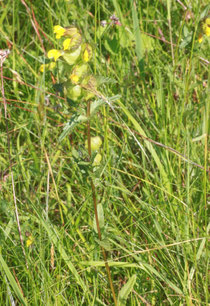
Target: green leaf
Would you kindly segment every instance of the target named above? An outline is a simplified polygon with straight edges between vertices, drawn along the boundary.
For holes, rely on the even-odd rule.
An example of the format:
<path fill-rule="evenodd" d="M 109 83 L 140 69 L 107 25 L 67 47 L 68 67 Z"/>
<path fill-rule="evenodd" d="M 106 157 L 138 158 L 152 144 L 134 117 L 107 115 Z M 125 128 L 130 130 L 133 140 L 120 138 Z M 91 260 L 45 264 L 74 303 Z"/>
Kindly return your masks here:
<path fill-rule="evenodd" d="M 100 25 L 97 29 L 97 30 L 96 34 L 98 39 L 102 39 L 101 38 L 107 29 L 107 25 L 103 27 L 103 26 Z"/>
<path fill-rule="evenodd" d="M 109 77 L 99 76 L 97 76 L 96 78 L 97 82 L 97 86 L 102 85 L 106 83 L 107 84 L 114 84 L 118 82 L 114 79 Z"/>
<path fill-rule="evenodd" d="M 199 20 L 199 21 L 203 19 L 204 17 L 208 17 L 208 15 L 210 8 L 210 4 L 208 4 L 204 9 L 200 15 Z"/>
<path fill-rule="evenodd" d="M 135 274 L 131 276 L 127 282 L 122 288 L 119 293 L 118 298 L 118 306 L 124 306 L 126 305 L 126 301 L 135 284 L 136 280 L 136 274 Z"/>
<path fill-rule="evenodd" d="M 91 103 L 90 112 L 90 116 L 92 116 L 97 112 L 100 107 L 106 103 L 104 100 L 100 99 L 99 100 L 95 100 L 95 101 Z"/>
<path fill-rule="evenodd" d="M 180 44 L 180 47 L 181 49 L 184 48 L 191 43 L 193 36 L 193 32 L 192 31 L 186 35 L 183 40 Z"/>
<path fill-rule="evenodd" d="M 104 239 L 100 241 L 101 240 L 96 239 L 97 243 L 107 251 L 110 252 L 112 249 L 112 247 L 108 239 Z"/>
<path fill-rule="evenodd" d="M 106 39 L 104 43 L 104 45 L 107 51 L 112 54 L 114 55 L 118 54 L 119 50 L 119 42 L 116 38 L 115 36 L 112 40 L 110 39 Z"/>
<path fill-rule="evenodd" d="M 124 27 L 120 27 L 118 28 L 119 34 L 119 39 L 120 45 L 122 48 L 126 48 L 130 47 L 133 43 L 134 37 L 132 33 L 131 33 L 127 27 L 126 28 Z"/>
<path fill-rule="evenodd" d="M 87 117 L 84 115 L 78 114 L 74 114 L 71 118 L 69 122 L 66 124 L 62 133 L 59 138 L 59 142 L 60 142 L 68 135 L 73 131 L 75 127 L 76 127 L 81 123 L 83 123 L 87 121 Z M 91 103 L 90 114 L 90 118 L 97 112 L 100 107 L 101 106 L 108 102 L 109 103 L 110 103 L 120 98 L 119 94 L 114 96 L 110 98 L 107 98 L 107 100 L 103 99 L 99 99 L 94 101 Z"/>
<path fill-rule="evenodd" d="M 98 204 L 97 207 L 98 217 L 100 229 L 102 229 L 104 226 L 104 213 L 102 204 Z M 96 233 L 98 233 L 96 222 L 95 216 L 94 215 L 93 226 L 93 227 Z"/>
<path fill-rule="evenodd" d="M 154 38 L 151 37 L 145 34 L 142 34 L 142 39 L 144 46 L 144 51 L 150 52 L 150 51 L 154 50 L 155 44 L 155 42 Z"/>
<path fill-rule="evenodd" d="M 79 125 L 79 124 L 87 121 L 87 117 L 83 115 L 80 115 L 76 114 L 72 116 L 70 120 L 65 126 L 63 131 L 59 138 L 59 142 L 61 142 L 64 138 L 65 137 L 71 133 L 75 127 Z"/>

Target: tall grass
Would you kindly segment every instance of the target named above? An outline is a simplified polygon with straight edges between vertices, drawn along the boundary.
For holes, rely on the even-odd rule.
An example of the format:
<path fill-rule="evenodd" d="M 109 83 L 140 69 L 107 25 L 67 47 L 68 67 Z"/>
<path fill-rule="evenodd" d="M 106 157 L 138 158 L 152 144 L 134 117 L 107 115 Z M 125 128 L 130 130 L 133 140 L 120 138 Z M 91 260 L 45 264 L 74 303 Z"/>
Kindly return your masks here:
<path fill-rule="evenodd" d="M 1 49 L 10 49 L 10 54 L 3 64 L 3 83 L 7 105 L 8 134 L 6 128 L 2 94 L 0 130 L 0 217 L 0 306 L 16 302 L 26 305 L 114 305 L 107 277 L 101 246 L 106 250 L 112 279 L 119 305 L 206 305 L 208 301 L 208 254 L 207 241 L 209 229 L 207 210 L 208 179 L 207 144 L 209 103 L 208 99 L 209 77 L 209 37 L 205 36 L 201 44 L 197 43 L 199 35 L 203 33 L 202 26 L 209 11 L 208 1 L 197 2 L 163 1 L 82 1 L 27 1 L 9 0 L 0 2 L 0 15 Z M 86 107 L 84 100 L 73 104 L 60 89 L 65 76 L 61 66 L 53 73 L 39 71 L 40 65 L 48 62 L 46 51 L 58 46 L 52 31 L 57 23 L 63 26 L 74 24 L 80 28 L 86 40 L 95 47 L 95 55 L 92 70 L 102 82 L 98 90 L 109 103 L 95 102 L 101 104 L 91 121 L 91 136 L 100 135 L 103 139 L 102 163 L 92 178 L 96 187 L 97 202 L 100 206 L 102 240 L 98 239 L 95 223 L 86 149 L 86 123 L 81 123 L 60 141 L 64 126 Z M 114 14 L 119 18 L 120 25 L 109 24 L 106 28 L 99 27 L 101 19 L 111 23 L 109 18 Z M 20 226 L 17 225 L 14 205 L 15 198 Z M 20 229 L 23 239 L 23 246 L 20 240 Z M 9 162 L 8 150 L 12 154 Z"/>

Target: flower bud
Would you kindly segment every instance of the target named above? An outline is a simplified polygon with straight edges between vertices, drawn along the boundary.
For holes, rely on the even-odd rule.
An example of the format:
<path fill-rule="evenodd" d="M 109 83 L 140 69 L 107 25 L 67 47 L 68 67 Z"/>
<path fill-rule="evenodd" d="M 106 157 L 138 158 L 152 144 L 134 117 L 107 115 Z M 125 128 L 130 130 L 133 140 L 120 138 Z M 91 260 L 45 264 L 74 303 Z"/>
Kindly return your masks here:
<path fill-rule="evenodd" d="M 97 151 L 98 151 L 102 144 L 102 141 L 100 137 L 98 136 L 94 136 L 96 137 L 91 137 L 91 150 L 92 152 Z M 88 143 L 86 139 L 85 144 L 86 150 L 88 147 Z"/>
<path fill-rule="evenodd" d="M 68 94 L 68 98 L 74 101 L 77 101 L 80 96 L 81 96 L 82 90 L 80 86 L 79 85 L 75 85 L 77 86 L 71 87 L 72 88 L 68 89 L 67 94 Z"/>

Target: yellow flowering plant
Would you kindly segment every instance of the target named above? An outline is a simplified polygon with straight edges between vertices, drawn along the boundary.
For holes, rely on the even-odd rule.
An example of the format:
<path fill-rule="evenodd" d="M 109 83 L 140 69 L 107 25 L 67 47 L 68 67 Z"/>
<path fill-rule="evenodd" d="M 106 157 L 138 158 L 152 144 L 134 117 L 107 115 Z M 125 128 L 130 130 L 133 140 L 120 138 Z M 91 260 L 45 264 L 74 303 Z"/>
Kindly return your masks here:
<path fill-rule="evenodd" d="M 42 64 L 40 68 L 40 72 L 43 72 L 47 70 L 52 70 L 55 66 L 55 62 L 62 58 L 64 61 L 65 70 L 70 70 L 71 72 L 69 75 L 68 80 L 65 84 L 64 92 L 69 96 L 66 97 L 73 101 L 81 101 L 82 97 L 86 101 L 93 97 L 94 93 L 90 94 L 90 87 L 88 90 L 85 86 L 89 84 L 82 83 L 85 77 L 90 76 L 90 70 L 87 64 L 91 59 L 93 54 L 92 48 L 90 44 L 81 42 L 83 41 L 81 33 L 77 27 L 71 26 L 67 27 L 63 27 L 59 25 L 54 25 L 53 31 L 56 37 L 60 42 L 61 48 L 57 49 L 52 49 L 48 51 L 47 56 L 49 59 L 55 61 L 49 64 Z M 96 84 L 98 83 L 94 82 L 94 90 L 96 90 Z"/>
<path fill-rule="evenodd" d="M 76 105 L 71 103 L 71 101 L 76 102 L 83 102 L 87 103 L 97 95 L 97 81 L 90 71 L 89 63 L 93 55 L 93 50 L 90 44 L 84 41 L 80 30 L 76 26 L 63 27 L 59 25 L 55 25 L 53 29 L 56 39 L 58 39 L 60 48 L 58 49 L 52 49 L 47 52 L 47 57 L 54 62 L 41 65 L 40 72 L 48 70 L 52 71 L 56 66 L 56 62 L 60 62 L 63 67 L 64 74 L 63 75 L 66 81 L 62 83 L 63 91 L 71 105 Z M 100 164 L 102 159 L 100 152 L 96 152 L 97 156 L 93 156 L 92 162 L 95 166 Z M 93 101 L 90 115 L 94 114 L 97 108 L 105 102 Z M 95 151 L 92 141 L 96 140 L 99 141 L 101 146 L 102 142 L 100 136 L 91 137 L 91 151 Z M 77 123 L 79 123 L 87 121 L 87 116 L 79 116 Z M 61 139 L 65 136 L 65 132 L 63 132 L 60 138 Z M 88 146 L 86 142 L 86 150 Z"/>
<path fill-rule="evenodd" d="M 88 43 L 83 41 L 82 35 L 78 28 L 74 27 L 63 27 L 59 25 L 55 25 L 53 31 L 58 41 L 59 49 L 52 49 L 47 52 L 47 57 L 54 62 L 40 66 L 40 70 L 42 73 L 46 69 L 53 69 L 55 66 L 55 62 L 61 63 L 63 71 L 62 77 L 66 78 L 63 84 L 63 91 L 67 98 L 67 101 L 71 100 L 71 106 L 79 102 L 83 103 L 86 107 L 80 107 L 72 116 L 69 121 L 65 126 L 59 140 L 60 142 L 66 136 L 71 133 L 74 128 L 83 123 L 87 122 L 87 140 L 80 155 L 76 150 L 72 150 L 72 155 L 75 159 L 78 169 L 81 169 L 81 174 L 90 181 L 90 185 L 92 190 L 95 217 L 98 236 L 99 240 L 104 239 L 104 235 L 101 231 L 102 224 L 99 223 L 98 210 L 99 205 L 97 203 L 95 194 L 96 192 L 96 188 L 94 184 L 94 178 L 99 179 L 101 176 L 99 172 L 103 171 L 101 148 L 103 143 L 100 136 L 91 137 L 90 119 L 98 110 L 98 108 L 107 103 L 107 99 L 102 94 L 97 91 L 97 87 L 100 83 L 91 72 L 89 64 L 93 54 L 92 46 Z M 116 306 L 116 299 L 111 278 L 110 277 L 110 269 L 108 263 L 107 263 L 106 268 L 108 277 L 114 300 Z M 107 262 L 106 253 L 102 245 L 104 261 Z M 117 99 L 118 95 L 111 100 Z M 84 158 L 80 156 L 83 154 Z"/>

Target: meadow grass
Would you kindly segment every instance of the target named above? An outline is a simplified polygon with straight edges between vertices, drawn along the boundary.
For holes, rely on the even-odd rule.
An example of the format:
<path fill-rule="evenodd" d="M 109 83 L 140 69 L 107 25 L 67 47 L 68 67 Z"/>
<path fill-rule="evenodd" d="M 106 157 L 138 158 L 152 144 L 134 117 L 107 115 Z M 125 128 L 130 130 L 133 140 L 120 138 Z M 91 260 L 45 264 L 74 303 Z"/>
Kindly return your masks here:
<path fill-rule="evenodd" d="M 105 248 L 118 305 L 208 305 L 208 255 L 207 240 L 209 228 L 207 210 L 208 175 L 207 156 L 209 65 L 209 38 L 203 32 L 202 26 L 209 13 L 208 1 L 133 1 L 113 0 L 93 1 L 77 0 L 71 1 L 57 0 L 29 1 L 9 0 L 0 2 L 0 49 L 10 49 L 10 53 L 3 64 L 1 81 L 4 91 L 1 98 L 0 147 L 0 305 L 72 305 L 114 305 L 101 250 Z M 49 62 L 46 55 L 48 50 L 57 47 L 58 43 L 53 33 L 53 26 L 58 24 L 62 26 L 75 25 L 80 29 L 85 40 L 93 46 L 94 57 L 90 65 L 93 73 L 100 77 L 101 84 L 98 90 L 105 99 L 96 96 L 95 101 L 101 105 L 90 121 L 91 136 L 99 135 L 103 139 L 102 162 L 95 172 L 91 172 L 85 142 L 87 134 L 87 123 L 78 124 L 66 137 L 61 137 L 64 128 L 74 117 L 86 109 L 86 101 L 74 102 L 62 92 L 61 86 L 65 79 L 65 67 L 59 66 L 54 73 L 39 71 L 41 64 Z M 95 221 L 90 178 L 95 184 L 102 238 L 98 238 Z M 119 19 L 120 25 L 111 24 L 110 18 L 114 13 Z M 106 20 L 109 25 L 103 29 L 100 25 L 101 20 Z M 203 42 L 198 42 L 199 35 L 203 35 Z M 5 99 L 7 108 L 5 113 Z"/>

